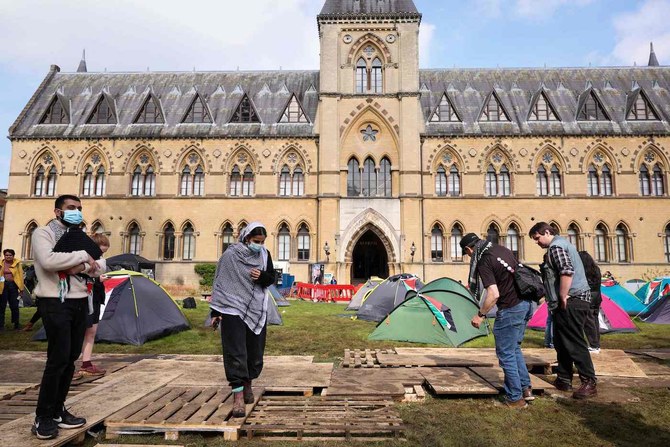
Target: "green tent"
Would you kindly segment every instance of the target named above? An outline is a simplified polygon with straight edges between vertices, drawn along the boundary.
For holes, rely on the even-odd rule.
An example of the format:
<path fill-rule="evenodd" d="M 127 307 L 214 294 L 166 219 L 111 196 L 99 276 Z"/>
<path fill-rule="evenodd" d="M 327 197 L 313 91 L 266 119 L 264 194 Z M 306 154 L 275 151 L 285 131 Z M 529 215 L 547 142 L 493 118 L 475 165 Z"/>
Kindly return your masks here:
<path fill-rule="evenodd" d="M 427 284 L 417 292 L 412 291 L 408 292 L 407 299 L 396 307 L 385 319 L 380 322 L 368 338 L 372 340 L 390 340 L 449 345 L 457 347 L 470 340 L 488 334 L 488 330 L 485 325 L 476 330 L 470 323 L 471 319 L 478 312 L 479 308 L 469 291 L 459 283 L 449 278 L 441 278 Z"/>

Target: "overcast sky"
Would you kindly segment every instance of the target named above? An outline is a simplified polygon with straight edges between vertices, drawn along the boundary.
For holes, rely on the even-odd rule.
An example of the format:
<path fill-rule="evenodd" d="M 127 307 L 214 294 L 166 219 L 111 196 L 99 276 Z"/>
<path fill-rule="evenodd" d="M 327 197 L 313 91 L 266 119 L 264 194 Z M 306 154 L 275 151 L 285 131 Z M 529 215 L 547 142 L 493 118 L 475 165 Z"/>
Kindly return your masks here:
<path fill-rule="evenodd" d="M 186 71 L 191 70 L 318 69 L 319 53 L 316 19 L 324 0 L 156 0 L 0 0 L 0 129 L 5 134 L 47 72 L 50 64 L 58 64 L 64 72 L 75 71 L 85 47 L 89 71 Z M 423 16 L 421 31 L 420 64 L 422 68 L 479 67 L 566 67 L 646 64 L 649 56 L 649 41 L 653 41 L 657 56 L 662 66 L 670 61 L 670 0 L 413 0 Z M 0 142 L 0 188 L 7 188 L 11 143 L 4 137 Z"/>

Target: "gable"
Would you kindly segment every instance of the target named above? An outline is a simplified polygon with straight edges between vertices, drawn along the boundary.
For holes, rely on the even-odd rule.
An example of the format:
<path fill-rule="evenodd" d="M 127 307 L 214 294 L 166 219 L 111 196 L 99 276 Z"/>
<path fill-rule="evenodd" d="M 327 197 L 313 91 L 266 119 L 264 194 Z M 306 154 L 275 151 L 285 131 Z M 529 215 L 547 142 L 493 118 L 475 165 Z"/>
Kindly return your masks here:
<path fill-rule="evenodd" d="M 212 123 L 212 119 L 210 115 L 209 111 L 205 103 L 202 99 L 199 94 L 196 94 L 192 102 L 183 119 L 182 118 L 182 123 Z"/>
<path fill-rule="evenodd" d="M 585 94 L 582 100 L 582 104 L 577 116 L 577 119 L 583 121 L 609 121 L 609 117 L 605 111 L 600 101 L 596 95 L 593 89 L 589 89 Z"/>
<path fill-rule="evenodd" d="M 293 95 L 289 101 L 284 111 L 280 120 L 281 123 L 307 123 L 309 122 L 303 109 L 295 95 Z"/>
<path fill-rule="evenodd" d="M 257 113 L 255 108 L 251 100 L 246 93 L 244 94 L 237 107 L 230 121 L 232 123 L 261 123 Z"/>
<path fill-rule="evenodd" d="M 109 101 L 103 93 L 99 99 L 97 103 L 88 118 L 86 122 L 88 124 L 116 124 L 117 122 L 115 114 L 113 109 Z"/>
<path fill-rule="evenodd" d="M 144 124 L 163 124 L 165 121 L 162 113 L 158 103 L 155 99 L 152 94 L 149 94 L 144 102 L 135 119 L 133 123 Z"/>
<path fill-rule="evenodd" d="M 510 121 L 509 117 L 495 91 L 493 91 L 488 98 L 484 105 L 479 117 L 479 121 Z"/>
<path fill-rule="evenodd" d="M 39 124 L 70 124 L 69 116 L 68 112 L 63 102 L 60 97 L 56 93 L 51 101 L 49 105 L 43 114 L 41 120 L 40 118 Z"/>

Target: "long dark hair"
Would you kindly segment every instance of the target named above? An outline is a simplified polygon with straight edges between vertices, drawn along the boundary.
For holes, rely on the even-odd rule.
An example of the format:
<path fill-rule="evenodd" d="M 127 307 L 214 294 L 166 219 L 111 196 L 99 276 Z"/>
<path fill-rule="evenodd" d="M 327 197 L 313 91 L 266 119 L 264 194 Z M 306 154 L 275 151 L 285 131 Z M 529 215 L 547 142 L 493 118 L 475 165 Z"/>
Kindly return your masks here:
<path fill-rule="evenodd" d="M 600 269 L 593 258 L 588 252 L 584 251 L 579 251 L 579 255 L 582 261 L 584 268 L 587 281 L 591 287 L 600 283 L 601 279 L 601 273 Z"/>

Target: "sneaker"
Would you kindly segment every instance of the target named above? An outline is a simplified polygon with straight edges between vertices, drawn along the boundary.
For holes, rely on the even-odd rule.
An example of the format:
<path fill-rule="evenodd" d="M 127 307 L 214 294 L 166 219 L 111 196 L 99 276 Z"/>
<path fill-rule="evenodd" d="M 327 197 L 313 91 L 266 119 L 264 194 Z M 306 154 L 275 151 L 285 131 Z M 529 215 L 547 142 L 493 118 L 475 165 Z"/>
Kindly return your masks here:
<path fill-rule="evenodd" d="M 528 404 L 523 398 L 516 401 L 512 401 L 505 399 L 504 403 L 507 408 L 514 409 L 523 409 L 528 407 Z"/>
<path fill-rule="evenodd" d="M 529 386 L 529 387 L 523 390 L 523 399 L 528 402 L 531 401 L 535 400 L 535 397 L 532 392 L 532 387 Z"/>
<path fill-rule="evenodd" d="M 72 415 L 66 408 L 63 408 L 61 415 L 57 417 L 52 420 L 57 423 L 59 428 L 68 429 L 72 429 L 81 427 L 86 424 L 86 419 Z"/>
<path fill-rule="evenodd" d="M 56 423 L 52 418 L 48 417 L 36 417 L 34 423 L 31 428 L 31 432 L 39 439 L 43 440 L 50 439 L 57 437 L 59 432 L 58 427 Z"/>
<path fill-rule="evenodd" d="M 600 348 L 595 348 L 589 347 L 588 350 L 590 353 L 595 354 L 599 354 L 600 352 Z"/>
<path fill-rule="evenodd" d="M 83 367 L 80 369 L 81 373 L 85 376 L 100 376 L 105 374 L 107 370 L 99 368 L 92 364 L 88 367 Z"/>

